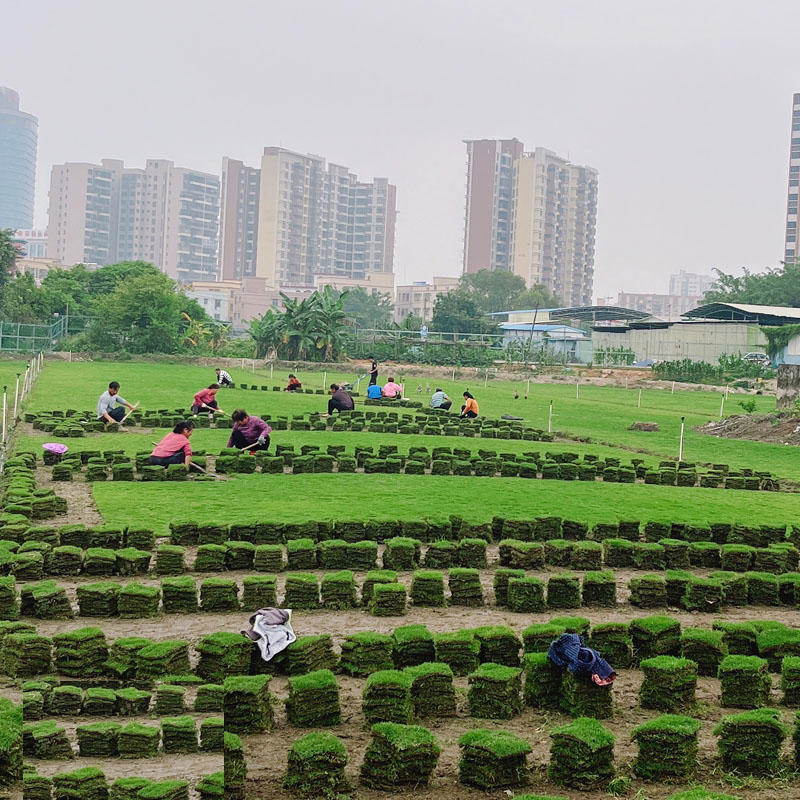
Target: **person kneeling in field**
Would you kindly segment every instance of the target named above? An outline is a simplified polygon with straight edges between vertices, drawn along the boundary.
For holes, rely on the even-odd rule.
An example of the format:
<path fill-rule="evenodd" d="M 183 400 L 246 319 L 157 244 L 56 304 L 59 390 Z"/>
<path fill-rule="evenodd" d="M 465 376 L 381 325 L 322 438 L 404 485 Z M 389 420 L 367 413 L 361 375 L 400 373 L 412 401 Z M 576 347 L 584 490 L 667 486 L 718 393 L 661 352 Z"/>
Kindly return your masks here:
<path fill-rule="evenodd" d="M 222 388 L 228 387 L 235 388 L 230 374 L 226 371 L 220 368 L 216 368 L 217 384 Z"/>
<path fill-rule="evenodd" d="M 237 409 L 231 415 L 234 425 L 227 446 L 237 448 L 241 450 L 247 449 L 251 452 L 269 449 L 271 427 L 259 417 L 248 415 L 244 409 Z"/>
<path fill-rule="evenodd" d="M 200 411 L 207 411 L 213 413 L 224 413 L 218 406 L 215 396 L 220 387 L 217 383 L 209 385 L 207 389 L 203 389 L 199 391 L 194 395 L 193 402 L 191 409 L 193 415 L 197 416 Z"/>
<path fill-rule="evenodd" d="M 289 374 L 288 379 L 288 384 L 284 390 L 284 391 L 291 392 L 296 391 L 301 389 L 302 385 L 301 383 L 294 374 Z"/>
<path fill-rule="evenodd" d="M 354 408 L 354 401 L 350 394 L 338 385 L 334 383 L 330 385 L 330 392 L 331 396 L 328 403 L 328 412 L 324 416 L 329 416 L 335 411 L 352 411 Z"/>
<path fill-rule="evenodd" d="M 173 464 L 184 464 L 188 471 L 191 461 L 192 451 L 189 441 L 194 429 L 194 423 L 190 421 L 181 421 L 175 425 L 173 432 L 166 435 L 155 447 L 149 458 L 149 463 L 153 465 L 166 466 Z"/>

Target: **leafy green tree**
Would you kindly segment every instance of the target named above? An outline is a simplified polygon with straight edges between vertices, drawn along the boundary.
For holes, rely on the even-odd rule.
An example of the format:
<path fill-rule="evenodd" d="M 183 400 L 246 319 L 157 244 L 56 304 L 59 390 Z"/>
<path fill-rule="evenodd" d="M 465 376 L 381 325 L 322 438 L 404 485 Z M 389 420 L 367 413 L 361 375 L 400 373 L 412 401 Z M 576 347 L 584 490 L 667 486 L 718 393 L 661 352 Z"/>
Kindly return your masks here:
<path fill-rule="evenodd" d="M 401 326 L 404 330 L 411 331 L 420 331 L 424 322 L 423 318 L 410 312 L 402 321 Z"/>
<path fill-rule="evenodd" d="M 479 313 L 485 314 L 508 310 L 512 307 L 516 298 L 526 289 L 524 279 L 510 272 L 499 270 L 490 270 L 484 269 L 474 273 L 465 273 L 462 277 L 458 288 L 473 302 Z"/>
<path fill-rule="evenodd" d="M 497 333 L 497 325 L 479 311 L 474 301 L 468 297 L 460 290 L 437 296 L 431 323 L 432 330 L 444 332 L 469 333 Z"/>
<path fill-rule="evenodd" d="M 250 321 L 248 334 L 256 344 L 256 358 L 268 358 L 277 352 L 283 341 L 283 315 L 278 310 L 268 309 L 260 318 L 256 318 Z"/>
<path fill-rule="evenodd" d="M 562 307 L 562 301 L 556 294 L 552 292 L 545 286 L 541 284 L 536 284 L 531 288 L 520 293 L 513 301 L 509 308 L 511 310 L 520 310 L 554 308 Z"/>
<path fill-rule="evenodd" d="M 52 309 L 45 296 L 36 285 L 32 275 L 28 273 L 24 274 L 20 273 L 16 275 L 0 289 L 0 318 L 21 323 L 52 322 Z"/>
<path fill-rule="evenodd" d="M 161 272 L 141 274 L 119 283 L 115 289 L 97 300 L 97 317 L 88 332 L 87 341 L 90 348 L 105 351 L 125 351 L 136 354 L 157 352 L 172 353 L 180 351 L 187 323 L 182 315 L 187 307 L 192 308 L 191 301 L 178 291 L 175 282 Z M 201 320 L 204 313 L 201 308 L 196 316 Z"/>
<path fill-rule="evenodd" d="M 0 230 L 0 287 L 8 282 L 13 274 L 15 262 L 20 254 L 19 246 L 14 241 L 14 232 L 11 228 Z"/>
<path fill-rule="evenodd" d="M 740 303 L 800 307 L 800 263 L 787 263 L 779 268 L 772 268 L 760 273 L 753 273 L 745 268 L 743 276 L 734 276 L 715 269 L 716 277 L 715 286 L 705 294 L 705 302 Z"/>
<path fill-rule="evenodd" d="M 372 329 L 384 329 L 389 327 L 392 322 L 393 305 L 389 295 L 381 293 L 374 289 L 368 291 L 362 287 L 355 287 L 344 294 L 343 310 L 354 323 L 360 327 Z"/>

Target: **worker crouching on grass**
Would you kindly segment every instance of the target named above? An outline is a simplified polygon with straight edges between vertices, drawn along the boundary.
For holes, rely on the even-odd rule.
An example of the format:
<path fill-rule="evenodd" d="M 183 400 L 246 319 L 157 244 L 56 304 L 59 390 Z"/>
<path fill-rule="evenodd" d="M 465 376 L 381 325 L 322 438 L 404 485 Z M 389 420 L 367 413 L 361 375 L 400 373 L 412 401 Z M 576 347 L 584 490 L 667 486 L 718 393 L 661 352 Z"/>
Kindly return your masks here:
<path fill-rule="evenodd" d="M 477 418 L 479 411 L 478 405 L 476 401 L 469 391 L 465 391 L 463 394 L 464 400 L 464 404 L 461 408 L 460 418 Z"/>
<path fill-rule="evenodd" d="M 190 421 L 181 421 L 175 425 L 173 432 L 166 435 L 155 447 L 149 458 L 149 464 L 165 467 L 174 464 L 184 464 L 188 471 L 191 463 L 192 449 L 189 441 L 194 429 L 194 423 Z"/>
<path fill-rule="evenodd" d="M 120 386 L 119 382 L 113 381 L 109 383 L 107 391 L 99 397 L 97 407 L 97 416 L 98 420 L 104 420 L 108 423 L 118 423 L 122 421 L 126 414 L 126 408 L 134 411 L 134 407 L 118 394 Z"/>
<path fill-rule="evenodd" d="M 244 409 L 237 409 L 231 415 L 234 425 L 227 446 L 237 448 L 241 450 L 247 449 L 251 452 L 269 449 L 271 427 L 259 417 L 248 415 Z"/>
<path fill-rule="evenodd" d="M 354 402 L 352 396 L 336 383 L 330 385 L 330 392 L 331 396 L 328 402 L 328 413 L 321 416 L 329 416 L 335 411 L 352 411 L 354 408 Z"/>
<path fill-rule="evenodd" d="M 191 409 L 193 415 L 196 416 L 202 411 L 206 411 L 212 413 L 224 413 L 219 407 L 215 397 L 217 392 L 220 388 L 219 384 L 213 383 L 206 388 L 199 391 L 194 395 L 193 402 Z"/>

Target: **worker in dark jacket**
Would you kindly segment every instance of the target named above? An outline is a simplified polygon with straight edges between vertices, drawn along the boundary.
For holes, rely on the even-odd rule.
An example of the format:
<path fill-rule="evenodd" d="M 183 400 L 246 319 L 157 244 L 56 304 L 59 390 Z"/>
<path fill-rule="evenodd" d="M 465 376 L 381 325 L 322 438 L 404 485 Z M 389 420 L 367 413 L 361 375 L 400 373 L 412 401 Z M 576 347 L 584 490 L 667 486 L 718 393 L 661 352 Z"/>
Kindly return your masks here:
<path fill-rule="evenodd" d="M 334 383 L 330 385 L 330 392 L 331 396 L 328 402 L 328 410 L 327 414 L 321 416 L 329 416 L 335 411 L 341 412 L 344 411 L 352 411 L 354 408 L 354 402 L 352 396 L 338 385 Z"/>

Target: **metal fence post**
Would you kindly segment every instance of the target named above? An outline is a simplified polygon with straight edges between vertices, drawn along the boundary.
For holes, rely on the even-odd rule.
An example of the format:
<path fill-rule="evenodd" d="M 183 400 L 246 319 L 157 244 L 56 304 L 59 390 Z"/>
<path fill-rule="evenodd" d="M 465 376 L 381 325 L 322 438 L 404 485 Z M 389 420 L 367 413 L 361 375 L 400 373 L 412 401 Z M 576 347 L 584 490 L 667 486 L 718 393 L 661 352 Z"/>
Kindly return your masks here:
<path fill-rule="evenodd" d="M 20 373 L 16 373 L 15 396 L 14 401 L 14 405 L 13 418 L 16 419 L 17 415 L 18 403 L 19 393 Z"/>
<path fill-rule="evenodd" d="M 7 422 L 7 387 L 5 384 L 3 387 L 3 403 L 2 426 L 2 441 L 4 445 L 6 440 Z"/>

